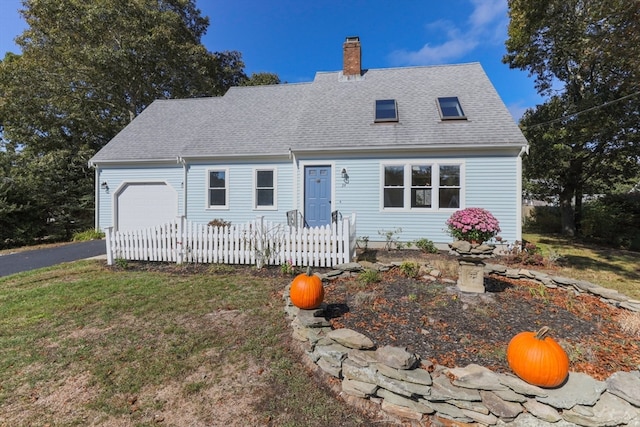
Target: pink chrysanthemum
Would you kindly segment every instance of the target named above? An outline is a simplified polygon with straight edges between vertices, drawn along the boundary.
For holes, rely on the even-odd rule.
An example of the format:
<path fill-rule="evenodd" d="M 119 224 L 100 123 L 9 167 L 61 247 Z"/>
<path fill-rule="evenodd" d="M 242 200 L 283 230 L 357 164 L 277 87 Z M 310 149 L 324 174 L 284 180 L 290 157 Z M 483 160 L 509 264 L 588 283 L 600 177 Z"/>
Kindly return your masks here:
<path fill-rule="evenodd" d="M 498 220 L 487 210 L 482 208 L 467 208 L 455 212 L 446 222 L 450 234 L 457 239 L 463 240 L 483 242 L 489 240 L 497 235 L 501 231 Z"/>

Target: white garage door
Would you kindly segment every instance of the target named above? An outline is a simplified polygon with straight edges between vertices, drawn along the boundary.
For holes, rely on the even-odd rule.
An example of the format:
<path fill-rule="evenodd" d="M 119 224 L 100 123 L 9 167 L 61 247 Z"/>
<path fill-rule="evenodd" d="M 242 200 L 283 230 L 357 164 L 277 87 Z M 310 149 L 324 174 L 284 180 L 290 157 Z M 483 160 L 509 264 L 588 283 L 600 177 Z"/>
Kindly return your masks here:
<path fill-rule="evenodd" d="M 117 227 L 120 231 L 145 228 L 170 222 L 174 220 L 178 214 L 178 201 L 177 192 L 171 187 L 165 183 L 130 183 L 121 189 L 117 197 L 116 208 Z"/>

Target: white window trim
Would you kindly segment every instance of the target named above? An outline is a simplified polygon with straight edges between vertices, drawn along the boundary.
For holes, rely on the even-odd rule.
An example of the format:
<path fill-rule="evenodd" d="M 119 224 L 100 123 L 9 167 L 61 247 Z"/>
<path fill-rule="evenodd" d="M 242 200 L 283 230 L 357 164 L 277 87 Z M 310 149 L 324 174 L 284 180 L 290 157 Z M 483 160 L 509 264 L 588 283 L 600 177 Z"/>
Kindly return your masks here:
<path fill-rule="evenodd" d="M 206 184 L 205 189 L 205 208 L 208 210 L 229 210 L 229 200 L 230 196 L 229 191 L 229 186 L 230 176 L 228 167 L 218 167 L 216 168 L 210 168 L 206 169 L 206 173 L 205 180 Z M 210 205 L 209 195 L 210 185 L 210 172 L 215 172 L 218 171 L 223 171 L 225 174 L 225 205 Z"/>
<path fill-rule="evenodd" d="M 464 190 L 465 186 L 465 166 L 463 162 L 457 161 L 437 161 L 437 178 L 438 180 L 437 185 L 437 189 L 444 188 L 456 188 L 451 186 L 440 186 L 440 166 L 459 166 L 460 170 L 460 174 L 459 195 L 458 208 L 440 207 L 439 204 L 439 190 L 435 196 L 438 201 L 438 211 L 452 212 L 460 209 L 464 209 L 465 200 L 464 196 L 465 192 Z"/>
<path fill-rule="evenodd" d="M 278 178 L 277 167 L 268 166 L 266 167 L 255 167 L 252 172 L 253 178 L 252 184 L 253 194 L 253 209 L 263 211 L 277 211 L 278 209 L 277 205 L 278 197 Z M 273 172 L 273 192 L 274 202 L 273 206 L 264 206 L 258 205 L 257 189 L 257 173 L 260 171 L 269 171 Z"/>
<path fill-rule="evenodd" d="M 380 164 L 379 203 L 379 208 L 381 212 L 411 212 L 415 213 L 436 212 L 451 212 L 464 208 L 465 202 L 465 161 L 456 159 L 407 159 L 382 162 Z M 423 166 L 428 165 L 432 167 L 432 208 L 417 207 L 411 208 L 411 168 L 418 165 Z M 440 180 L 439 182 L 440 166 L 460 166 L 460 193 L 459 208 L 440 207 L 439 198 Z M 403 196 L 404 206 L 400 208 L 384 206 L 384 190 L 385 166 L 398 166 L 400 165 L 404 166 L 404 177 Z"/>

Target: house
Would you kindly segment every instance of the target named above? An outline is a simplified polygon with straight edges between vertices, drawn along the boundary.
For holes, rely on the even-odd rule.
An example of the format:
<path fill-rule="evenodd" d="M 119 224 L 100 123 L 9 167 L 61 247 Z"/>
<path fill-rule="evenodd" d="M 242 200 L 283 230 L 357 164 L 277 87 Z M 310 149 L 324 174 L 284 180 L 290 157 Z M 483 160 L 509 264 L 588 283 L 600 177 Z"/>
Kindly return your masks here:
<path fill-rule="evenodd" d="M 345 216 L 357 213 L 357 236 L 383 243 L 387 232 L 404 243 L 425 237 L 437 243 L 451 242 L 444 223 L 455 210 L 466 207 L 485 207 L 500 221 L 504 240 L 521 240 L 521 158 L 528 144 L 479 63 L 364 70 L 361 63 L 361 45 L 358 37 L 348 37 L 343 45 L 344 69 L 337 72 L 318 72 L 312 82 L 305 83 L 231 88 L 223 97 L 155 101 L 90 160 L 96 175 L 96 228 L 124 230 L 160 224 L 181 216 L 199 224 L 218 219 L 242 224 L 260 216 L 285 223 L 287 212 L 297 210 L 309 227 L 330 223 L 333 211 Z"/>

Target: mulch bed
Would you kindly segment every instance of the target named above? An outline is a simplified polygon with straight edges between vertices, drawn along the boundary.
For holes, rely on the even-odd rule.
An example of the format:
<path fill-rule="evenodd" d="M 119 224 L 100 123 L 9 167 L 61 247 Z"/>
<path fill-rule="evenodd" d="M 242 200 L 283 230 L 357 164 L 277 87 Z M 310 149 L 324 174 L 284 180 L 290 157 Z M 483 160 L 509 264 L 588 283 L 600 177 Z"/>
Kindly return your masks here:
<path fill-rule="evenodd" d="M 545 325 L 551 328 L 550 336 L 557 340 L 570 356 L 570 371 L 585 373 L 602 381 L 616 371 L 628 371 L 640 368 L 640 339 L 622 331 L 617 319 L 624 310 L 615 308 L 589 295 L 570 292 L 560 289 L 548 289 L 532 281 L 510 279 L 499 276 L 485 278 L 487 293 L 480 296 L 463 295 L 457 292 L 454 285 L 441 280 L 431 281 L 406 277 L 397 268 L 381 274 L 381 282 L 365 285 L 355 277 L 344 278 L 325 284 L 325 301 L 328 305 L 328 316 L 334 328 L 350 328 L 368 336 L 379 346 L 389 345 L 405 347 L 422 358 L 447 367 L 462 367 L 472 363 L 487 367 L 497 372 L 510 372 L 506 359 L 506 349 L 511 337 L 522 331 L 534 331 Z M 210 265 L 131 262 L 127 268 L 132 269 L 186 275 L 202 273 L 217 267 Z M 284 275 L 278 267 L 269 267 L 258 270 L 249 266 L 219 266 L 223 271 L 228 270 L 264 277 L 271 277 L 284 285 L 291 280 L 291 276 Z M 377 257 L 379 261 L 401 260 L 405 257 L 415 260 L 416 250 L 408 254 L 379 252 Z"/>
<path fill-rule="evenodd" d="M 379 346 L 390 345 L 403 347 L 434 363 L 450 367 L 478 364 L 499 372 L 510 372 L 506 359 L 506 348 L 511 338 L 519 332 L 536 330 L 543 326 L 551 327 L 550 335 L 560 343 L 567 352 L 571 362 L 570 371 L 583 372 L 597 379 L 604 380 L 615 371 L 629 371 L 640 367 L 640 340 L 622 331 L 617 320 L 621 311 L 593 297 L 560 289 L 548 289 L 534 282 L 496 277 L 485 278 L 486 294 L 479 296 L 461 295 L 452 284 L 408 278 L 397 269 L 382 274 L 381 282 L 365 285 L 355 277 L 333 281 L 325 286 L 325 301 L 328 305 L 331 324 L 336 328 L 349 328 L 367 335 Z"/>

